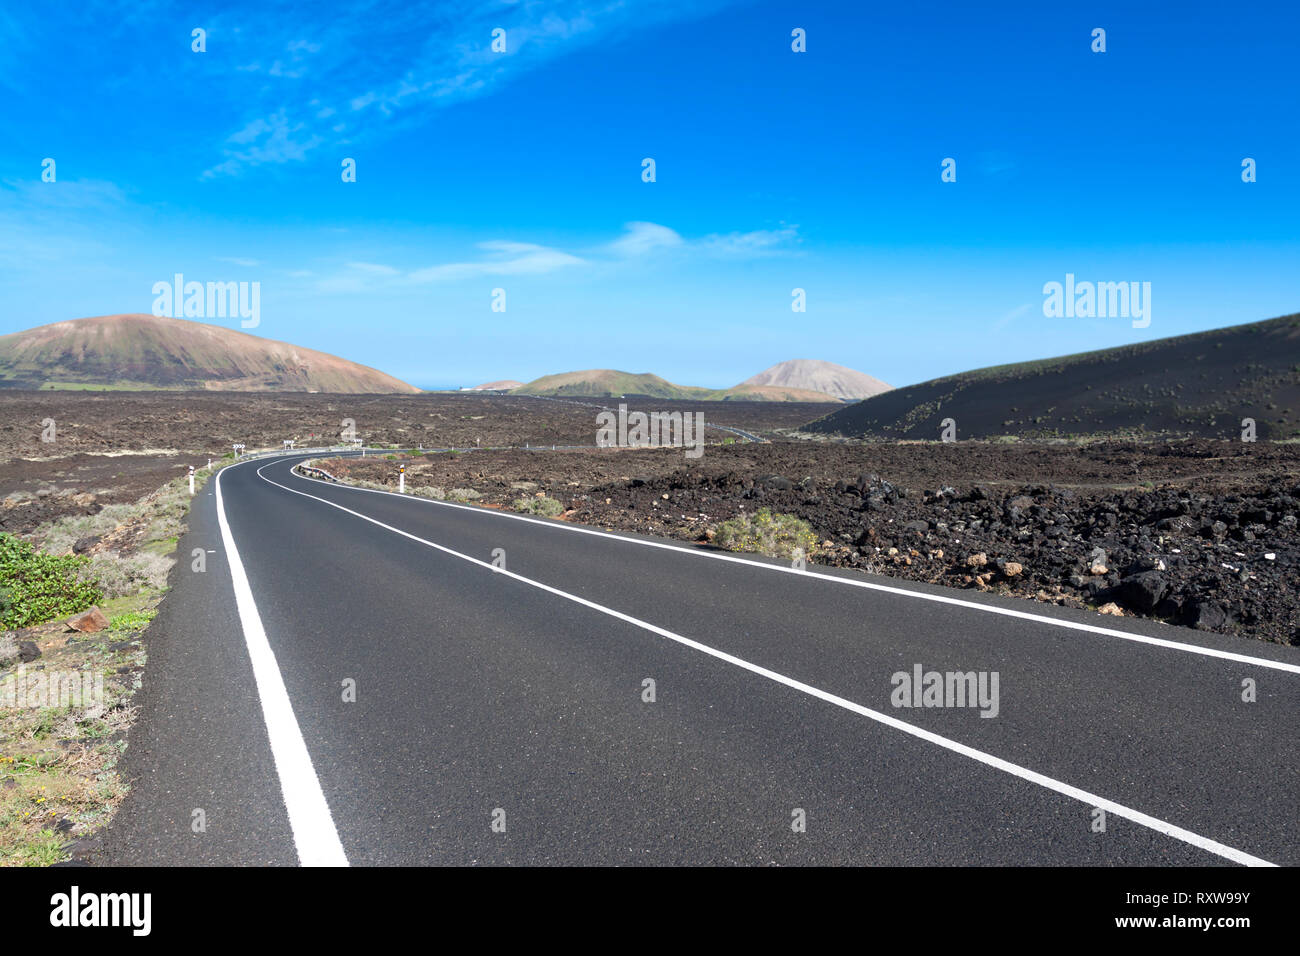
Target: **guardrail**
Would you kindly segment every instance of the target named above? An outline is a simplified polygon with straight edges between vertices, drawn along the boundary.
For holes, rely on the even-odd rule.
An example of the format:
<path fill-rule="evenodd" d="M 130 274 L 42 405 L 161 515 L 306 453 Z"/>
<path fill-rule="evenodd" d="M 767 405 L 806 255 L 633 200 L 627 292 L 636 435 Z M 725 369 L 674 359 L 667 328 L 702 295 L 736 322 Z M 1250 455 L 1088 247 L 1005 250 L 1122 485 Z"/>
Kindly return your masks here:
<path fill-rule="evenodd" d="M 338 446 L 331 446 L 285 449 L 266 449 L 249 452 L 244 452 L 237 456 L 235 460 L 240 461 L 254 458 L 273 457 L 280 457 L 299 454 L 320 454 L 351 451 L 358 451 L 358 445 L 340 445 Z"/>
<path fill-rule="evenodd" d="M 295 469 L 301 476 L 324 480 L 336 483 L 340 483 L 340 479 L 323 469 L 313 466 L 309 466 L 304 463 L 300 463 Z"/>

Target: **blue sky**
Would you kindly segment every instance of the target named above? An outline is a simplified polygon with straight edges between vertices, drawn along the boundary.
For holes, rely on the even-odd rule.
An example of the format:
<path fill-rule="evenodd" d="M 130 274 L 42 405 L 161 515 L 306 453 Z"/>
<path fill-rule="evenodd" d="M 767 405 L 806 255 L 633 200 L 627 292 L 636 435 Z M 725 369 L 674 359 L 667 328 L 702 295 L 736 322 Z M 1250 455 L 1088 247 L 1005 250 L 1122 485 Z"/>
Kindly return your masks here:
<path fill-rule="evenodd" d="M 187 280 L 260 282 L 260 335 L 336 353 L 422 385 L 463 385 L 595 366 L 655 372 L 680 383 L 725 387 L 785 358 L 826 358 L 901 385 L 972 367 L 1080 351 L 1245 322 L 1300 310 L 1300 87 L 1295 71 L 1300 15 L 1294 3 L 995 3 L 813 4 L 689 0 L 561 2 L 350 3 L 330 12 L 295 3 L 132 3 L 0 7 L 0 289 L 0 334 L 82 315 L 151 311 L 153 284 L 183 272 Z M 1139 330 L 1124 318 L 1044 318 L 1042 286 L 1069 273 L 1082 280 L 1151 282 L 1151 325 Z M 943 158 L 957 160 L 957 182 L 940 182 Z M 1243 158 L 1256 159 L 1258 182 L 1241 182 Z M 340 181 L 343 158 L 357 160 L 357 182 Z M 806 289 L 807 312 L 790 311 L 794 287 Z M 642 182 L 642 158 L 655 158 L 657 182 Z M 791 51 L 793 28 L 806 30 L 807 53 Z M 192 29 L 206 29 L 206 53 L 191 51 Z M 506 289 L 506 312 L 491 312 L 492 289 Z M 56 182 L 41 182 L 43 158 L 56 159 Z M 1106 53 L 1091 52 L 1095 27 L 1106 29 Z M 506 53 L 490 50 L 496 27 L 506 30 Z"/>

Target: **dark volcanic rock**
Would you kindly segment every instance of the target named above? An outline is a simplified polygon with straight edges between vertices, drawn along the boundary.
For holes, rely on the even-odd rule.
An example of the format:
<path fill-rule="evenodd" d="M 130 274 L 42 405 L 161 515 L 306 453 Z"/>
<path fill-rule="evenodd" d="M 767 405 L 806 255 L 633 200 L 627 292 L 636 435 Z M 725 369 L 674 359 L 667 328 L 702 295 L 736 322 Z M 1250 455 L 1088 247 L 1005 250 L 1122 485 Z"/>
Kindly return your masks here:
<path fill-rule="evenodd" d="M 1168 589 L 1167 583 L 1161 574 L 1153 569 L 1134 574 L 1122 579 L 1117 589 L 1117 596 L 1121 602 L 1134 609 L 1148 614 L 1153 611 Z"/>
<path fill-rule="evenodd" d="M 1193 600 L 1186 606 L 1184 618 L 1186 625 L 1196 628 L 1207 630 L 1216 630 L 1224 626 L 1226 622 L 1226 614 L 1223 608 L 1214 600 L 1199 598 Z"/>

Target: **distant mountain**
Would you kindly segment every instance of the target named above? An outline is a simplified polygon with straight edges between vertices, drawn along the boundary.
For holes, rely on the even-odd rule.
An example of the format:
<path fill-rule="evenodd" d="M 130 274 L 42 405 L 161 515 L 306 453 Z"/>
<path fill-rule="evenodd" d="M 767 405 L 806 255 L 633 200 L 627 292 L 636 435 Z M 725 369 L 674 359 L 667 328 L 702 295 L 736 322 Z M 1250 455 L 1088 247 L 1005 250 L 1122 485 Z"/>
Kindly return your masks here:
<path fill-rule="evenodd" d="M 842 409 L 804 426 L 804 431 L 853 437 L 938 440 L 944 418 L 955 420 L 957 439 L 1003 436 L 1060 437 L 1116 435 L 1241 437 L 1243 419 L 1253 418 L 1258 439 L 1300 438 L 1300 313 L 1254 323 L 1062 357 L 986 368 L 899 388 Z"/>
<path fill-rule="evenodd" d="M 415 393 L 421 390 L 374 369 L 324 353 L 217 326 L 186 320 L 142 314 L 122 314 L 57 322 L 0 337 L 0 388 L 67 388 L 208 389 L 246 391 L 314 391 L 338 393 Z"/>
<path fill-rule="evenodd" d="M 838 398 L 822 392 L 771 385 L 755 385 L 743 383 L 732 388 L 710 392 L 707 398 L 711 400 L 730 401 L 756 401 L 822 403 L 839 403 Z"/>
<path fill-rule="evenodd" d="M 481 384 L 471 388 L 475 391 L 506 391 L 521 388 L 524 383 L 513 380 L 502 380 Z"/>
<path fill-rule="evenodd" d="M 647 373 L 638 374 L 606 369 L 597 369 L 554 374 L 541 377 L 515 390 L 514 394 L 527 395 L 590 397 L 615 397 L 631 394 L 669 399 L 705 399 L 712 390 L 672 384 L 659 376 Z"/>
<path fill-rule="evenodd" d="M 625 395 L 648 396 L 672 400 L 727 401 L 833 402 L 838 400 L 822 393 L 794 388 L 742 384 L 728 389 L 712 389 L 674 384 L 658 376 L 647 373 L 636 374 L 613 370 L 585 370 L 544 376 L 516 390 L 512 394 L 530 395 L 616 398 Z"/>
<path fill-rule="evenodd" d="M 804 359 L 794 359 L 779 363 L 746 380 L 741 385 L 772 386 L 821 393 L 845 400 L 865 399 L 888 391 L 893 387 L 865 373 L 824 361 Z"/>

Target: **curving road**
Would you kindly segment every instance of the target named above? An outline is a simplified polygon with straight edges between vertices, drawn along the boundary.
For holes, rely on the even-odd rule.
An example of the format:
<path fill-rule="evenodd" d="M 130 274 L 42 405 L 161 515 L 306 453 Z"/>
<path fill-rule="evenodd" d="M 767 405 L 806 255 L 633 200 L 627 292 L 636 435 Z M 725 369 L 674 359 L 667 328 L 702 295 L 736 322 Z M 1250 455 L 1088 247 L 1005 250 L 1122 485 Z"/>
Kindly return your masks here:
<path fill-rule="evenodd" d="M 1300 818 L 1293 805 L 1300 755 L 1300 655 L 1296 649 L 820 568 L 804 573 L 782 564 L 484 509 L 332 485 L 293 473 L 302 454 L 240 463 L 223 470 L 198 498 L 180 554 L 205 553 L 205 572 L 182 560 L 152 629 L 141 716 L 122 766 L 134 788 L 95 858 L 105 864 L 905 864 L 1255 865 L 1300 863 Z M 989 694 L 981 706 L 895 706 L 915 670 L 983 674 Z M 1256 701 L 1243 702 L 1243 681 L 1254 681 Z"/>

